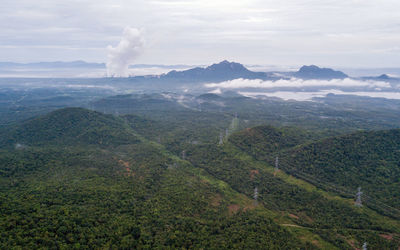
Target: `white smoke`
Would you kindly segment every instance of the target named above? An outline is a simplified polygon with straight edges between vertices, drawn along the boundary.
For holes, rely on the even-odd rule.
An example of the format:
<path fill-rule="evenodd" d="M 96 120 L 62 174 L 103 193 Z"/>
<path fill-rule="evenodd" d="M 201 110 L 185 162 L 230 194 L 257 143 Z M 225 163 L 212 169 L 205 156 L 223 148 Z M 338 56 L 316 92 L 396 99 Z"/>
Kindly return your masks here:
<path fill-rule="evenodd" d="M 144 44 L 144 40 L 141 31 L 135 28 L 127 27 L 123 30 L 123 35 L 120 42 L 116 47 L 108 46 L 107 48 L 108 52 L 107 71 L 107 75 L 110 76 L 125 77 L 129 76 L 129 65 L 134 62 L 143 49 Z"/>

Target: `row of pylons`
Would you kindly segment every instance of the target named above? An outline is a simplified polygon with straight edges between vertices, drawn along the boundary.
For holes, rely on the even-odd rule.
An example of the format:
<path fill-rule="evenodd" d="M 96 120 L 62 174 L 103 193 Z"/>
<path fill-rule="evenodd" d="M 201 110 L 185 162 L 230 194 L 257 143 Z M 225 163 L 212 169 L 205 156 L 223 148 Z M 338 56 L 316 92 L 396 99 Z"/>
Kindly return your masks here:
<path fill-rule="evenodd" d="M 358 187 L 355 199 L 355 206 L 360 207 L 362 207 L 362 196 L 363 192 L 361 191 L 361 187 Z M 279 158 L 280 157 L 276 156 L 275 161 L 274 172 L 274 176 L 279 170 Z M 255 187 L 253 196 L 254 200 L 254 204 L 257 205 L 258 203 L 257 198 L 258 200 L 258 189 L 259 188 Z M 362 246 L 362 250 L 367 250 L 367 242 L 364 242 Z"/>

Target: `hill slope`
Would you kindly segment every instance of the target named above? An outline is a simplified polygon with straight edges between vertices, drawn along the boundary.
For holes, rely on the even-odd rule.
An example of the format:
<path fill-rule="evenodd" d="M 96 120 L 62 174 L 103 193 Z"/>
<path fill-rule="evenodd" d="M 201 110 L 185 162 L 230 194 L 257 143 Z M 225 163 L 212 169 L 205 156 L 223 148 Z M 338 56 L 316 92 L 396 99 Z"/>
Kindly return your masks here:
<path fill-rule="evenodd" d="M 55 144 L 69 145 L 78 144 L 97 144 L 101 145 L 124 144 L 131 144 L 139 141 L 132 131 L 128 131 L 122 120 L 117 119 L 109 115 L 105 115 L 98 112 L 86 110 L 81 108 L 65 108 L 50 113 L 24 122 L 21 124 L 7 130 L 0 140 L 0 145 L 7 146 L 12 146 L 17 143 L 22 145 L 29 146 Z"/>
<path fill-rule="evenodd" d="M 398 197 L 400 188 L 400 130 L 372 131 L 356 133 L 324 139 L 311 143 L 305 143 L 308 136 L 300 133 L 285 133 L 280 129 L 268 127 L 257 127 L 234 135 L 229 139 L 236 146 L 260 160 L 266 160 L 273 166 L 276 156 L 279 156 L 279 168 L 317 185 L 350 197 L 355 195 L 357 187 L 361 186 L 365 191 L 368 197 L 372 197 L 371 202 L 382 202 L 399 210 L 400 206 Z M 382 208 L 383 204 L 369 204 L 374 207 L 378 206 L 385 210 L 390 208 Z"/>
<path fill-rule="evenodd" d="M 120 118 L 80 109 L 63 109 L 24 123 L 13 130 L 12 137 L 29 143 L 29 147 L 14 149 L 0 150 L 0 228 L 0 249 L 19 248 L 161 248 L 264 248 L 276 249 L 282 247 L 289 249 L 296 248 L 306 248 L 306 244 L 265 215 L 265 211 L 254 208 L 252 200 L 230 188 L 227 184 L 169 153 L 160 145 L 141 138 Z M 89 128 L 92 136 L 86 136 Z"/>
<path fill-rule="evenodd" d="M 313 138 L 313 134 L 300 129 L 287 127 L 285 128 L 278 128 L 270 126 L 259 126 L 247 129 L 243 131 L 234 134 L 228 139 L 238 147 L 254 156 L 259 160 L 263 160 L 280 150 L 281 150 L 293 147 Z"/>
<path fill-rule="evenodd" d="M 282 155 L 282 164 L 285 169 L 300 171 L 325 182 L 332 183 L 351 190 L 355 193 L 358 186 L 362 187 L 367 195 L 373 197 L 399 209 L 400 209 L 400 201 L 398 198 L 400 187 L 400 130 L 396 130 L 361 132 L 343 136 L 326 139 L 318 142 L 305 145 L 288 151 Z"/>

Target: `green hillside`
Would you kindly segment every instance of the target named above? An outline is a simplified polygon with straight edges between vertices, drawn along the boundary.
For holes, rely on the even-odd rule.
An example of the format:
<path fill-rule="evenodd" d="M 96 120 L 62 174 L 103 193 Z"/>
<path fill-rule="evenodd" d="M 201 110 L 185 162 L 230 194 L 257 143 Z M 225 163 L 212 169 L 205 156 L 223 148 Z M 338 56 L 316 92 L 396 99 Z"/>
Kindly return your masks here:
<path fill-rule="evenodd" d="M 278 151 L 296 146 L 309 140 L 313 139 L 313 134 L 304 130 L 299 129 L 291 127 L 279 128 L 274 127 L 270 126 L 259 126 L 251 128 L 239 132 L 232 135 L 228 140 L 241 149 L 249 153 L 255 157 L 260 160 L 265 160 L 269 156 L 270 156 Z"/>
<path fill-rule="evenodd" d="M 312 249 L 313 245 L 301 240 L 293 233 L 273 221 L 262 208 L 256 210 L 251 199 L 231 189 L 229 185 L 192 166 L 189 162 L 183 161 L 168 152 L 160 145 L 137 137 L 134 133 L 121 119 L 95 112 L 79 109 L 63 109 L 25 123 L 13 130 L 12 138 L 25 142 L 27 146 L 14 149 L 4 149 L 0 151 L 0 242 L 0 249 L 23 248 L 59 248 L 63 249 L 102 248 L 225 248 Z M 85 135 L 89 129 L 92 137 Z M 95 141 L 100 138 L 109 138 L 102 141 Z"/>
<path fill-rule="evenodd" d="M 344 187 L 347 191 L 351 190 L 355 193 L 358 186 L 362 188 L 367 197 L 371 197 L 399 210 L 398 216 L 400 216 L 400 201 L 399 197 L 400 187 L 400 130 L 388 130 L 386 131 L 377 131 L 363 132 L 337 137 L 327 139 L 292 149 L 282 154 L 282 168 L 292 171 L 298 171 L 316 178 L 323 182 L 332 183 L 341 187 Z"/>
<path fill-rule="evenodd" d="M 376 152 L 364 162 L 374 161 L 382 156 L 393 160 L 387 166 L 391 170 L 396 161 L 396 131 L 360 133 L 317 141 L 318 136 L 309 131 L 291 127 L 279 128 L 260 126 L 232 134 L 220 144 L 218 138 L 221 131 L 231 128 L 233 123 L 241 123 L 235 116 L 219 113 L 170 111 L 168 115 L 152 114 L 154 120 L 142 115 L 113 116 L 78 108 L 66 108 L 2 129 L 0 156 L 0 240 L 0 249 L 21 248 L 101 248 L 122 249 L 137 248 L 254 249 L 348 249 L 359 248 L 367 241 L 370 249 L 398 249 L 400 242 L 400 221 L 371 206 L 355 207 L 353 199 L 327 189 L 312 180 L 325 178 L 323 174 L 306 173 L 310 180 L 295 174 L 308 155 L 309 147 L 326 149 L 316 153 L 314 158 L 332 149 L 326 144 L 341 150 L 337 157 L 353 147 L 344 145 L 363 145 L 358 157 L 349 155 L 347 162 L 355 162 L 369 152 Z M 284 171 L 274 171 L 273 163 L 275 156 L 279 156 L 280 168 Z M 343 172 L 354 177 L 360 172 L 348 171 L 344 167 Z M 382 190 L 389 190 L 388 181 L 381 186 Z M 299 163 L 289 165 L 290 157 Z M 361 142 L 356 140 L 361 135 L 367 139 Z M 393 187 L 399 184 L 393 178 Z M 334 160 L 333 155 L 328 155 L 329 160 Z M 395 196 L 399 192 L 391 188 Z M 353 138 L 343 142 L 343 138 Z M 378 184 L 371 182 L 370 187 Z M 381 192 L 387 198 L 391 197 Z"/>
<path fill-rule="evenodd" d="M 389 249 L 394 249 L 398 242 L 388 242 L 379 236 L 387 234 L 399 234 L 400 223 L 388 219 L 384 219 L 369 210 L 360 209 L 354 206 L 352 201 L 333 196 L 323 192 L 312 186 L 289 180 L 282 173 L 273 173 L 273 168 L 264 162 L 255 160 L 228 143 L 221 147 L 210 145 L 197 146 L 187 151 L 188 160 L 194 165 L 204 169 L 213 176 L 226 182 L 234 189 L 253 198 L 256 188 L 258 193 L 258 202 L 270 210 L 282 214 L 275 219 L 285 225 L 292 225 L 309 229 L 315 234 L 339 248 L 349 248 L 348 242 L 353 240 L 359 244 L 367 240 L 371 247 L 376 247 L 380 246 Z"/>
<path fill-rule="evenodd" d="M 277 128 L 269 126 L 260 126 L 244 130 L 230 136 L 228 141 L 218 146 L 218 129 L 211 128 L 217 124 L 211 114 L 208 121 L 204 123 L 197 119 L 199 123 L 193 124 L 188 123 L 196 119 L 190 116 L 186 118 L 177 113 L 169 113 L 167 118 L 156 118 L 156 122 L 148 119 L 145 126 L 140 127 L 139 132 L 145 136 L 151 134 L 154 139 L 160 138 L 167 149 L 179 155 L 185 154 L 185 159 L 191 162 L 195 167 L 203 169 L 215 178 L 225 181 L 235 190 L 244 194 L 249 198 L 253 198 L 256 186 L 258 190 L 258 204 L 264 206 L 268 211 L 279 213 L 273 216 L 276 222 L 287 227 L 296 228 L 296 233 L 311 233 L 316 240 L 320 246 L 327 242 L 331 244 L 329 248 L 333 245 L 342 249 L 350 248 L 354 245 L 360 247 L 364 241 L 368 241 L 370 248 L 396 249 L 399 243 L 398 238 L 400 225 L 397 220 L 391 219 L 378 214 L 367 207 L 360 209 L 354 206 L 354 192 L 342 199 L 337 192 L 330 193 L 317 182 L 306 179 L 306 182 L 288 175 L 281 171 L 274 172 L 273 166 L 275 157 L 279 155 L 281 164 L 283 160 L 279 153 L 290 150 L 304 144 L 320 139 L 320 134 L 292 127 Z M 208 135 L 202 135 L 202 128 L 209 122 Z M 190 143 L 192 137 L 196 138 L 200 136 L 202 140 L 197 143 Z M 195 113 L 200 117 L 207 117 L 207 113 Z M 225 124 L 229 125 L 230 120 L 226 119 Z M 386 241 L 387 234 L 392 239 Z M 213 136 L 213 140 L 206 139 Z M 134 120 L 128 119 L 134 124 Z"/>
<path fill-rule="evenodd" d="M 323 139 L 319 141 L 308 143 L 301 143 L 301 137 L 308 138 L 303 133 L 288 133 L 283 130 L 264 126 L 255 128 L 235 134 L 229 140 L 234 144 L 257 159 L 266 161 L 274 166 L 275 156 L 279 156 L 279 168 L 287 172 L 325 189 L 353 198 L 358 187 L 362 187 L 365 199 L 371 206 L 393 215 L 400 216 L 400 200 L 398 199 L 400 187 L 400 130 L 370 131 L 356 133 Z"/>
<path fill-rule="evenodd" d="M 119 119 L 117 119 L 111 115 L 105 115 L 98 112 L 86 110 L 81 108 L 65 108 L 50 113 L 24 122 L 16 127 L 9 128 L 7 132 L 0 140 L 0 145 L 5 146 L 11 146 L 18 143 L 27 146 L 33 146 L 55 144 L 69 145 L 84 144 L 109 145 L 130 144 L 139 141 L 132 131 L 127 130 L 124 123 Z"/>

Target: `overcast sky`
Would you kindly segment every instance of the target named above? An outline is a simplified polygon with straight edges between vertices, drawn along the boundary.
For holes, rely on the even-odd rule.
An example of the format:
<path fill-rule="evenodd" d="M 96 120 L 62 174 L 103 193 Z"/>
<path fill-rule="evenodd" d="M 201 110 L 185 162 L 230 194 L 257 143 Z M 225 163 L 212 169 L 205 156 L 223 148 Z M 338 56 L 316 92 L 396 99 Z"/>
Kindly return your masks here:
<path fill-rule="evenodd" d="M 126 26 L 140 29 L 145 41 L 145 45 L 136 63 L 186 64 L 208 64 L 226 59 L 248 64 L 279 65 L 291 65 L 314 64 L 325 66 L 380 67 L 400 67 L 400 0 L 236 0 L 139 0 L 2 0 L 0 10 L 0 61 L 32 62 L 39 61 L 60 61 L 82 60 L 94 62 L 107 62 L 107 45 L 117 46 Z"/>

